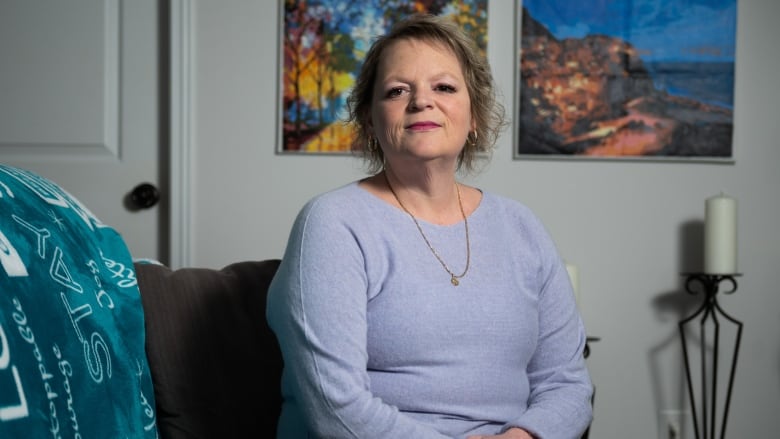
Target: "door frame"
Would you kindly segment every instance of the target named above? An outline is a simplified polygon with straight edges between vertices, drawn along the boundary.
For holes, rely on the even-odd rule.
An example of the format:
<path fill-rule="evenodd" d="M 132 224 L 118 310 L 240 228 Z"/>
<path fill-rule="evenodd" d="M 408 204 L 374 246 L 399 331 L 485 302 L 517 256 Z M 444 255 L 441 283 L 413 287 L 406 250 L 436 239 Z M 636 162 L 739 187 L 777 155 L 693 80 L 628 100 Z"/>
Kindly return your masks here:
<path fill-rule="evenodd" d="M 170 178 L 169 251 L 169 264 L 173 269 L 191 266 L 191 233 L 192 183 L 192 153 L 194 145 L 194 128 L 193 123 L 195 115 L 194 90 L 194 12 L 191 0 L 170 0 L 170 88 L 169 131 L 170 165 L 169 174 Z"/>

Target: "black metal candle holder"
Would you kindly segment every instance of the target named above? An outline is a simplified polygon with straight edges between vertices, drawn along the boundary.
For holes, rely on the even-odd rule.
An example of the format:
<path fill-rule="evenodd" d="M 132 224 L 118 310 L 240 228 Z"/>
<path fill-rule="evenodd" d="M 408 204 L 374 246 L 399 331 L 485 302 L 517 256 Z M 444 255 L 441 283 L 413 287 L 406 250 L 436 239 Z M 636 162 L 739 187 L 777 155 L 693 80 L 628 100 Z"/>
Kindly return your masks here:
<path fill-rule="evenodd" d="M 718 373 L 720 345 L 720 316 L 736 326 L 736 336 L 720 427 L 720 439 L 724 438 L 725 434 L 742 332 L 743 323 L 725 313 L 718 303 L 717 296 L 721 282 L 731 283 L 731 289 L 722 293 L 731 294 L 737 290 L 736 278 L 741 274 L 682 273 L 686 276 L 685 289 L 690 294 L 704 293 L 703 304 L 695 313 L 679 322 L 688 388 L 691 404 L 696 439 L 716 439 L 718 399 Z M 699 340 L 701 359 L 701 419 L 699 419 L 694 391 L 685 333 L 685 326 L 692 323 L 699 316 Z M 714 329 L 711 354 L 711 376 L 708 380 L 706 324 L 710 320 Z M 694 288 L 694 284 L 700 284 L 700 289 Z"/>

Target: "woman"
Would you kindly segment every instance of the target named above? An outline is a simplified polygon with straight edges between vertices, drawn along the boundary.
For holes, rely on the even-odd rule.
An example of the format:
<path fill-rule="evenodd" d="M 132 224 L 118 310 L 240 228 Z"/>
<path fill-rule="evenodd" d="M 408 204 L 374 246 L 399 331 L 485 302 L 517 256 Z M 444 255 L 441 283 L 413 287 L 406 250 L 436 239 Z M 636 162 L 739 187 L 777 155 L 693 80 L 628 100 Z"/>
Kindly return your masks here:
<path fill-rule="evenodd" d="M 490 68 L 469 39 L 451 21 L 420 14 L 398 24 L 371 47 L 349 99 L 350 119 L 357 129 L 355 147 L 364 151 L 373 175 L 314 198 L 304 206 L 294 224 L 282 264 L 270 287 L 267 316 L 284 355 L 283 404 L 278 436 L 282 438 L 315 437 L 340 438 L 575 438 L 585 430 L 591 419 L 591 384 L 583 359 L 585 336 L 565 267 L 544 227 L 523 204 L 457 182 L 456 173 L 461 168 L 472 171 L 476 158 L 492 149 L 503 123 L 503 108 L 496 102 Z"/>

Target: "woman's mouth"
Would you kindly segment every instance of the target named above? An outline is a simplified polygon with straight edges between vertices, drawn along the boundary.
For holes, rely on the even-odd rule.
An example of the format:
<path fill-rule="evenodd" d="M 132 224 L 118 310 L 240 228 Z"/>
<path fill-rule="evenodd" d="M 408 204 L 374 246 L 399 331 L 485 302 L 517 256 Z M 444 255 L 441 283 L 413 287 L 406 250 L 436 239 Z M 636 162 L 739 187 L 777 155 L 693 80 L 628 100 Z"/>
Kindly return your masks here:
<path fill-rule="evenodd" d="M 419 122 L 411 124 L 406 129 L 422 131 L 423 130 L 427 130 L 431 129 L 438 128 L 440 125 L 436 123 L 428 121 L 424 121 L 426 122 Z"/>

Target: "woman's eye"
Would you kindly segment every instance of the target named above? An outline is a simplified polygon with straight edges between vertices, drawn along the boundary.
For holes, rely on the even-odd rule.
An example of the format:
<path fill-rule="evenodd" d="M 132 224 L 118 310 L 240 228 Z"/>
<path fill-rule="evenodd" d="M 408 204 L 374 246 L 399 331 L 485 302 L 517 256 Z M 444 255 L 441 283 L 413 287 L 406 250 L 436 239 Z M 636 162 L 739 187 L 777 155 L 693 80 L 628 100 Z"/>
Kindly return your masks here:
<path fill-rule="evenodd" d="M 441 84 L 443 85 L 437 85 L 436 90 L 449 93 L 453 93 L 456 91 L 455 87 L 445 84 Z"/>
<path fill-rule="evenodd" d="M 387 91 L 386 96 L 389 98 L 397 97 L 399 96 L 403 93 L 403 89 L 399 87 L 395 87 Z"/>

